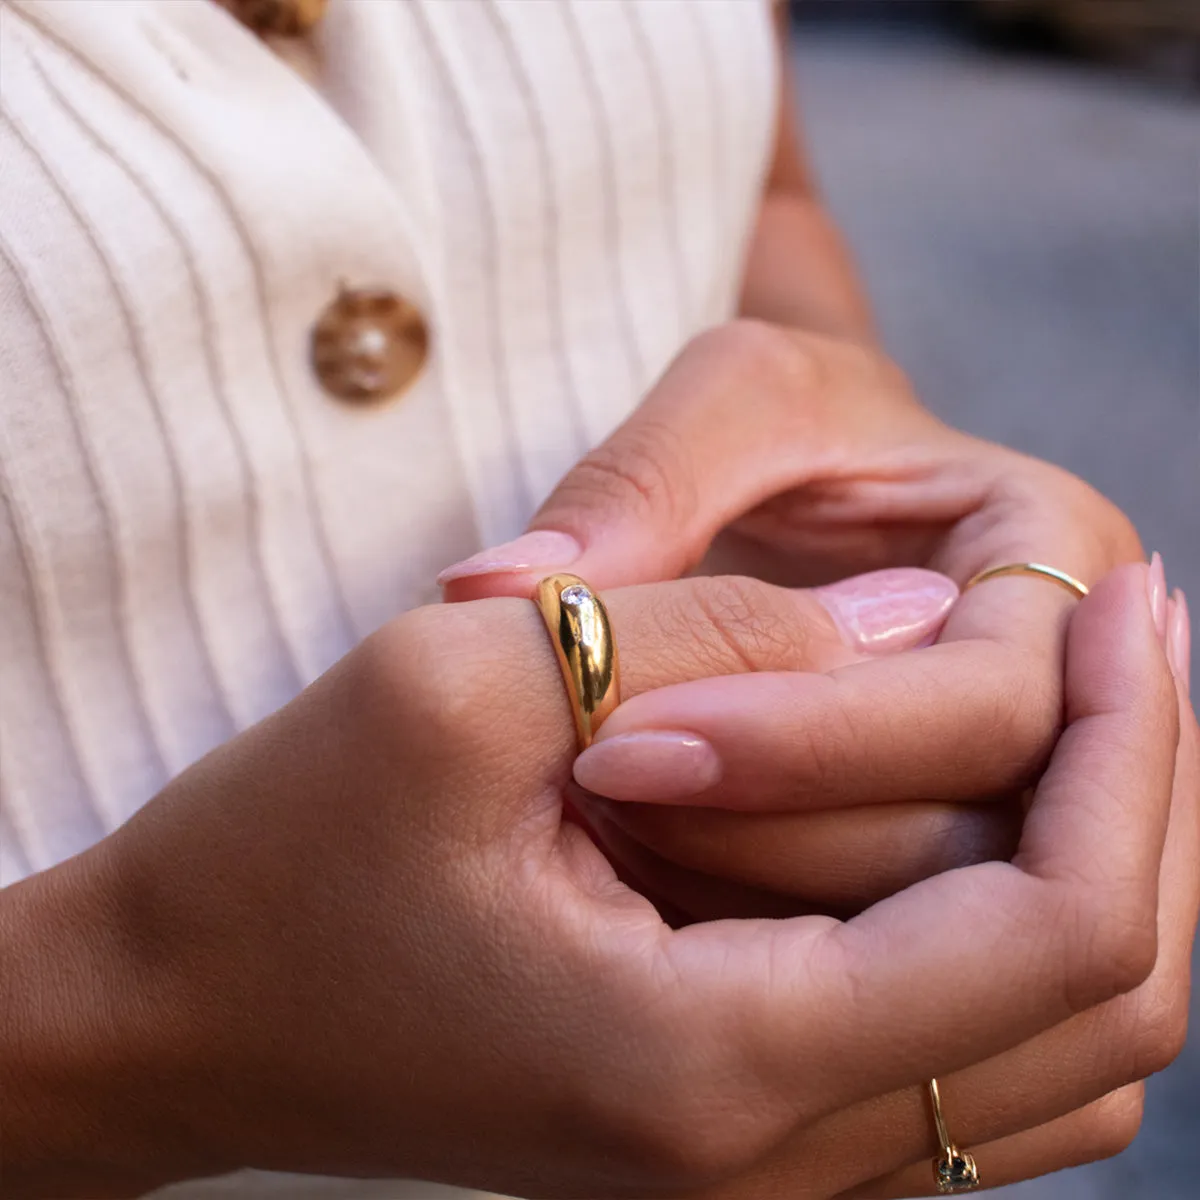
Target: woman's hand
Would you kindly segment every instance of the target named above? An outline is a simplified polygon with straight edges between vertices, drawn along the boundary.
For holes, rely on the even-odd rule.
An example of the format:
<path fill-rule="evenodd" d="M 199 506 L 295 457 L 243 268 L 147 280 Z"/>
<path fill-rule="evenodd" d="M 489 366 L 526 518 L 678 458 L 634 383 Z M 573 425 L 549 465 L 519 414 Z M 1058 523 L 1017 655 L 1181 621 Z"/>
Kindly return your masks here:
<path fill-rule="evenodd" d="M 545 970 L 544 989 L 528 991 L 529 1004 L 553 1004 L 543 990 L 569 986 L 541 957 L 562 948 L 552 927 L 598 894 L 618 896 L 610 916 L 619 926 L 626 908 L 654 915 L 617 886 L 594 850 L 580 857 L 578 830 L 559 830 L 559 802 L 572 757 L 563 686 L 532 604 L 512 602 L 412 613 L 370 640 L 293 704 L 191 769 L 117 834 L 79 858 L 3 892 L 0 902 L 0 1004 L 5 1180 L 15 1196 L 128 1195 L 169 1180 L 243 1165 L 439 1174 L 438 1152 L 458 1162 L 457 1079 L 416 1079 L 382 1020 L 391 1021 L 415 1062 L 433 1036 L 454 1040 L 456 1015 L 478 1002 L 538 1027 L 538 1015 L 500 995 L 521 971 Z M 753 601 L 738 581 L 699 579 L 618 592 L 609 601 L 626 656 L 625 694 L 761 664 L 781 669 L 827 669 L 861 660 L 870 645 L 913 646 L 933 636 L 957 594 L 950 581 L 928 572 L 900 571 L 813 593 L 755 585 Z M 346 1111 L 371 1116 L 381 1141 L 337 1141 L 320 1114 L 345 1100 Z M 378 1041 L 381 1060 L 397 1077 L 355 1101 L 355 1074 Z M 507 1033 L 494 1043 L 463 1025 L 464 1053 L 479 1055 L 481 1072 L 497 1046 L 535 1055 Z M 599 999 L 607 985 L 598 981 L 594 996 L 603 1012 L 565 1012 L 561 1036 L 591 1021 L 624 1021 Z M 864 646 L 864 597 L 883 610 Z M 529 939 L 548 939 L 528 963 Z M 471 937 L 489 942 L 486 954 L 469 949 Z M 470 937 L 455 921 L 479 922 Z M 566 1074 L 546 1086 L 570 1089 Z M 639 1036 L 635 1023 L 614 1037 Z"/>
<path fill-rule="evenodd" d="M 693 570 L 734 569 L 779 582 L 815 582 L 900 563 L 932 567 L 963 583 L 983 567 L 1026 559 L 1050 563 L 1089 583 L 1142 553 L 1136 534 L 1123 514 L 1081 481 L 1058 468 L 948 429 L 918 405 L 897 367 L 862 345 L 742 320 L 703 334 L 688 347 L 626 424 L 570 472 L 533 521 L 533 534 L 452 568 L 443 576 L 448 600 L 529 591 L 538 575 L 567 568 L 602 586 L 669 577 Z M 842 814 L 810 811 L 887 800 L 919 804 L 932 866 L 936 861 L 950 802 L 969 802 L 993 824 L 1002 819 L 1015 840 L 1022 792 L 1044 765 L 1061 727 L 1063 638 L 1073 599 L 1042 579 L 997 579 L 966 594 L 953 610 L 936 650 L 885 658 L 836 682 L 805 677 L 713 681 L 619 718 L 601 736 L 611 744 L 619 732 L 695 731 L 714 712 L 741 714 L 742 758 L 761 765 L 764 742 L 780 747 L 779 728 L 804 731 L 815 707 L 840 707 L 851 687 L 874 694 L 873 719 L 843 726 L 864 764 L 874 764 L 874 793 L 854 794 L 832 773 L 809 795 L 757 789 L 756 807 L 781 810 L 775 818 L 754 823 L 719 811 L 623 809 L 596 812 L 595 824 L 613 850 L 649 876 L 673 874 L 670 861 L 794 895 L 805 890 L 806 865 L 817 858 L 830 876 L 848 861 L 846 878 L 824 890 L 828 902 L 850 906 L 888 893 L 898 880 L 889 867 L 888 829 L 897 813 L 856 807 L 852 825 Z M 624 801 L 685 801 L 690 793 L 710 809 L 731 793 L 695 786 L 695 774 L 654 771 L 646 738 L 628 746 L 619 772 L 613 746 L 582 765 L 581 781 Z M 875 830 L 877 851 L 867 858 L 830 857 L 848 827 L 865 840 Z M 702 904 L 710 885 L 681 875 L 671 886 Z M 895 770 L 896 750 L 907 737 L 905 756 L 929 769 L 906 777 Z M 1166 603 L 1165 583 L 1156 571 L 1155 615 L 1161 629 Z M 696 914 L 719 913 L 723 897 L 710 896 Z M 919 727 L 909 711 L 917 694 L 923 709 Z M 783 760 L 765 766 L 777 780 L 785 777 Z"/>
<path fill-rule="evenodd" d="M 878 352 L 856 343 L 740 320 L 702 334 L 689 345 L 627 422 L 569 473 L 532 522 L 532 534 L 450 568 L 442 575 L 447 600 L 530 593 L 537 578 L 554 570 L 573 570 L 600 588 L 671 578 L 699 569 L 717 568 L 788 584 L 817 584 L 872 569 L 905 564 L 933 568 L 963 582 L 987 565 L 1026 560 L 1047 562 L 1089 583 L 1142 554 L 1138 537 L 1123 514 L 1080 480 L 1048 464 L 950 430 L 918 404 L 901 372 Z M 1061 649 L 1070 597 L 1036 580 L 1009 578 L 964 596 L 941 640 L 957 646 L 944 660 L 947 695 L 960 695 L 985 669 L 1001 704 L 1018 696 L 1034 718 L 1021 731 L 1003 729 L 992 755 L 1021 759 L 1031 768 L 1052 746 L 1061 706 Z"/>
<path fill-rule="evenodd" d="M 795 1196 L 797 1177 L 773 1183 L 774 1165 L 803 1155 L 806 1195 L 828 1197 L 927 1153 L 918 1081 L 952 1071 L 948 1099 L 962 1137 L 1007 1137 L 1073 1110 L 1161 1059 L 1177 1037 L 1178 987 L 1122 1008 L 1122 1045 L 1142 1049 L 1118 1063 L 1104 1010 L 1074 1016 L 1153 982 L 1168 952 L 1177 963 L 1194 911 L 1195 818 L 1192 758 L 1185 759 L 1174 819 L 1179 830 L 1159 894 L 1158 875 L 1174 773 L 1178 709 L 1137 568 L 1098 588 L 1075 622 L 1069 655 L 1071 729 L 1036 800 L 1015 862 L 976 865 L 921 883 L 844 924 L 822 917 L 703 924 L 672 932 L 561 813 L 574 736 L 558 670 L 534 606 L 514 599 L 418 610 L 376 635 L 285 709 L 193 767 L 108 841 L 3 895 L 6 1184 L 14 1196 L 119 1195 L 185 1175 L 246 1165 L 327 1173 L 423 1176 L 525 1195 L 647 1197 L 716 1188 L 715 1195 Z M 683 682 L 743 658 L 750 642 L 733 643 L 702 579 L 616 592 L 609 599 L 631 691 Z M 812 597 L 762 588 L 777 606 L 763 630 L 822 628 Z M 835 724 L 816 762 L 854 780 L 854 755 L 841 761 Z M 1018 1147 L 996 1151 L 1004 1176 L 1047 1161 Z"/>

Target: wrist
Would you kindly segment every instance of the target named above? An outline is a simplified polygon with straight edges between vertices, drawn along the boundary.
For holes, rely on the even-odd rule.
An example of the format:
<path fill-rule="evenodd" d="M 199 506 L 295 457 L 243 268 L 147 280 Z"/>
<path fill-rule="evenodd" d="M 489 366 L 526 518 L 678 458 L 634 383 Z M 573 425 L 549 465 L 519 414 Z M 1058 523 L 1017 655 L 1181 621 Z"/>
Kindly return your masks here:
<path fill-rule="evenodd" d="M 787 327 L 837 337 L 874 347 L 878 340 L 868 301 L 846 243 L 821 204 L 813 198 L 785 190 L 766 193 L 748 249 L 739 314 Z"/>
<path fill-rule="evenodd" d="M 171 1181 L 219 1171 L 192 1145 L 185 1072 L 176 1069 L 186 1056 L 185 1006 L 172 1003 L 157 966 L 140 955 L 123 915 L 127 908 L 108 847 L 103 846 L 0 892 L 0 1010 L 6 1015 L 0 1030 L 3 1081 L 0 1087 L 0 1128 L 4 1129 L 4 1194 L 18 1200 L 37 1197 L 134 1196 Z"/>

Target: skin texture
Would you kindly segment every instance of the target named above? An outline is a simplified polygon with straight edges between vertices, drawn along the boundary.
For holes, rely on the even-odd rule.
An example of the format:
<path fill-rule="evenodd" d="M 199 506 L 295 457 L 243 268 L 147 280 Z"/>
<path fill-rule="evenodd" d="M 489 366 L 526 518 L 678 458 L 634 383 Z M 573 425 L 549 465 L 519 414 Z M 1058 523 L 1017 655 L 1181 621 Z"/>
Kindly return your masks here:
<path fill-rule="evenodd" d="M 838 703 L 805 732 L 812 758 L 788 757 L 768 726 L 764 774 L 726 779 L 726 805 L 773 796 L 770 814 L 693 807 L 603 823 L 607 857 L 562 814 L 574 757 L 570 722 L 544 632 L 528 603 L 501 599 L 412 613 L 380 632 L 285 709 L 209 756 L 94 850 L 0 895 L 0 1110 L 7 1196 L 128 1196 L 173 1179 L 249 1165 L 352 1174 L 420 1175 L 532 1196 L 747 1199 L 926 1193 L 931 1140 L 918 1083 L 938 1073 L 957 1134 L 995 1184 L 1117 1151 L 1137 1129 L 1140 1079 L 1173 1058 L 1183 1037 L 1187 954 L 1196 915 L 1196 732 L 1147 615 L 1144 569 L 1126 568 L 1077 608 L 1026 580 L 991 584 L 956 608 L 938 650 L 867 661 L 847 648 L 821 605 L 748 578 L 696 580 L 612 592 L 631 702 L 612 722 L 637 718 L 638 694 L 659 686 L 671 704 L 697 679 L 741 688 L 837 685 Z M 1090 580 L 1141 552 L 1126 521 L 1075 479 L 944 429 L 924 413 L 870 343 L 870 318 L 785 121 L 745 280 L 744 321 L 699 338 L 633 421 L 570 478 L 538 520 L 585 543 L 587 577 L 605 586 L 669 578 L 697 565 L 814 582 L 893 562 L 934 563 L 961 581 L 977 566 L 1030 551 Z M 718 921 L 676 930 L 622 878 L 631 863 L 674 916 L 810 912 L 779 923 Z M 1049 758 L 1065 713 L 1070 724 L 1021 824 L 984 795 L 1024 785 Z M 520 591 L 528 580 L 483 577 L 451 583 L 452 597 Z M 953 769 L 955 804 L 930 788 Z"/>
<path fill-rule="evenodd" d="M 5 1046 L 6 1193 L 16 1197 L 125 1195 L 183 1175 L 244 1165 L 350 1174 L 412 1174 L 532 1196 L 830 1197 L 886 1177 L 863 1194 L 896 1194 L 911 1185 L 905 1169 L 931 1152 L 917 1084 L 938 1073 L 963 1140 L 1004 1143 L 991 1162 L 996 1178 L 1063 1161 L 1044 1125 L 1073 1113 L 1068 1155 L 1110 1148 L 1129 1132 L 1131 1104 L 1105 1096 L 1163 1063 L 1177 1049 L 1187 984 L 1180 974 L 1196 913 L 1196 731 L 1149 611 L 1144 566 L 1106 579 L 1073 615 L 1066 659 L 1067 730 L 1037 791 L 1013 863 L 980 863 L 928 879 L 844 922 L 816 915 L 781 921 L 717 921 L 672 931 L 562 812 L 575 747 L 561 679 L 534 606 L 508 598 L 414 611 L 379 632 L 287 707 L 189 769 L 116 834 L 76 860 L 9 890 L 3 925 Z M 744 661 L 746 626 L 712 617 L 714 579 L 619 590 L 608 598 L 619 638 L 640 666 L 631 690 L 683 682 L 689 673 Z M 814 598 L 762 587 L 760 600 L 829 647 Z M 855 774 L 834 742 L 826 759 Z"/>

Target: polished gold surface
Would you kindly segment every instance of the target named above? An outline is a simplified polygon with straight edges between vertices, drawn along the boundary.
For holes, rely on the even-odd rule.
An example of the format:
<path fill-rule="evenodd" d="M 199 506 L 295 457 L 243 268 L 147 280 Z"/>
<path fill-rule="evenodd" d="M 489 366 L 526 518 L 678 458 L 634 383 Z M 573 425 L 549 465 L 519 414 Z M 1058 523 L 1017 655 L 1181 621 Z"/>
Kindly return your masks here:
<path fill-rule="evenodd" d="M 935 1185 L 939 1194 L 958 1194 L 976 1190 L 981 1186 L 978 1170 L 973 1156 L 958 1149 L 949 1135 L 942 1110 L 939 1084 L 936 1078 L 928 1081 L 928 1092 L 938 1139 L 943 1151 L 932 1163 Z"/>
<path fill-rule="evenodd" d="M 619 702 L 619 670 L 616 646 L 607 612 L 602 601 L 580 577 L 569 574 L 555 574 L 542 580 L 537 589 L 536 601 L 551 636 L 552 644 L 566 683 L 580 749 L 586 749 L 600 725 Z"/>
<path fill-rule="evenodd" d="M 1068 574 L 1053 567 L 1033 562 L 1022 562 L 988 568 L 973 576 L 963 587 L 961 591 L 965 592 L 976 585 L 995 578 L 1018 575 L 1028 575 L 1048 579 L 1080 599 L 1087 596 L 1089 590 L 1087 586 Z"/>

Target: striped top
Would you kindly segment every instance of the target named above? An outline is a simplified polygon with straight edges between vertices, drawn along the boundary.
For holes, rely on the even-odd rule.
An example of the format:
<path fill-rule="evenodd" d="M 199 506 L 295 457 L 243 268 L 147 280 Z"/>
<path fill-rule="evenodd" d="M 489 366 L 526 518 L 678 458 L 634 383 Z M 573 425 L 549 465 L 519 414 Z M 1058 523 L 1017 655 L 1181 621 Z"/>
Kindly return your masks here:
<path fill-rule="evenodd" d="M 777 84 L 768 0 L 336 0 L 310 40 L 268 47 L 210 0 L 0 0 L 0 878 L 6 883 L 53 864 L 104 836 L 202 753 L 282 704 L 383 620 L 437 596 L 433 578 L 447 563 L 516 534 L 562 473 L 627 414 L 689 336 L 731 314 L 769 152 Z M 389 288 L 421 308 L 432 335 L 430 365 L 415 386 L 389 407 L 356 410 L 324 393 L 308 362 L 309 331 L 341 285 Z"/>

